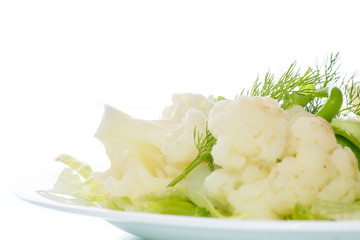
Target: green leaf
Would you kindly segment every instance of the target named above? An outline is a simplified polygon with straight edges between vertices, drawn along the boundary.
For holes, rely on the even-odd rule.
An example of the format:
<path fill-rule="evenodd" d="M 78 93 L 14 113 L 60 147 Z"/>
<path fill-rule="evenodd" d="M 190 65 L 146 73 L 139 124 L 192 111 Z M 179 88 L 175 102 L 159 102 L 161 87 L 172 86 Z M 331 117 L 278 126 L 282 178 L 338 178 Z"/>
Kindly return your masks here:
<path fill-rule="evenodd" d="M 170 187 L 172 188 L 167 188 L 162 191 L 158 193 L 150 193 L 141 195 L 137 201 L 137 205 L 145 212 L 164 214 L 186 215 L 189 216 L 202 216 L 206 217 L 211 216 L 208 210 L 204 208 L 197 205 L 189 199 L 184 188 L 180 187 Z"/>
<path fill-rule="evenodd" d="M 315 218 L 311 211 L 303 206 L 302 204 L 298 203 L 295 205 L 293 217 L 292 219 L 295 220 L 315 220 Z"/>
<path fill-rule="evenodd" d="M 335 119 L 331 122 L 331 126 L 333 127 L 335 133 L 344 137 L 354 144 L 357 148 L 360 148 L 360 121 L 355 119 L 342 119 L 338 118 L 340 119 Z"/>
<path fill-rule="evenodd" d="M 81 176 L 86 180 L 87 180 L 93 176 L 93 172 L 91 168 L 87 163 L 79 161 L 79 160 L 71 156 L 67 155 L 61 155 L 55 160 L 65 164 L 69 167 L 74 170 Z"/>
<path fill-rule="evenodd" d="M 50 199 L 65 203 L 73 204 L 77 205 L 96 206 L 101 202 L 105 200 L 107 196 L 101 195 L 96 193 L 96 189 L 98 189 L 101 185 L 96 182 L 93 177 L 88 180 L 84 180 L 79 174 L 79 173 L 70 168 L 65 168 L 61 173 L 58 178 L 52 189 L 45 191 L 39 191 L 38 193 L 43 196 Z"/>
<path fill-rule="evenodd" d="M 146 212 L 164 214 L 184 215 L 189 216 L 202 216 L 206 217 L 209 216 L 209 212 L 208 212 L 203 208 L 201 208 L 192 203 L 187 202 L 183 201 L 169 200 L 158 200 L 160 201 L 151 202 L 147 203 L 145 208 L 144 211 Z"/>
<path fill-rule="evenodd" d="M 319 216 L 324 219 L 335 220 L 360 220 L 360 202 L 358 201 L 351 203 L 344 203 L 328 201 L 318 199 L 313 202 L 311 209 L 311 211 L 314 215 Z"/>
<path fill-rule="evenodd" d="M 208 210 L 213 217 L 223 218 L 231 216 L 229 209 L 222 205 L 217 201 L 208 197 L 204 188 L 204 182 L 207 176 L 211 174 L 211 172 L 205 163 L 202 163 L 188 175 L 184 184 L 186 189 L 186 193 L 190 200 L 195 203 L 195 204 Z"/>

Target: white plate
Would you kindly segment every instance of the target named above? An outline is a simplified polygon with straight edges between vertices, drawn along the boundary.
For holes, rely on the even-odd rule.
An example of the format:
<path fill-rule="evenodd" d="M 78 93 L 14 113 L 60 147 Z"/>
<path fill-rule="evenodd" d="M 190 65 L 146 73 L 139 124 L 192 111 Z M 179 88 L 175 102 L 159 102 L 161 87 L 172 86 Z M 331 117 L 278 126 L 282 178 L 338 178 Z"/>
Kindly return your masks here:
<path fill-rule="evenodd" d="M 23 181 L 15 190 L 15 194 L 20 198 L 28 202 L 39 206 L 62 211 L 102 218 L 121 229 L 136 236 L 148 239 L 161 240 L 194 239 L 201 240 L 224 239 L 229 240 L 233 239 L 256 240 L 353 240 L 360 240 L 360 221 L 262 221 L 232 220 L 208 218 L 179 216 L 143 213 L 127 212 L 91 207 L 79 206 L 61 203 L 47 199 L 37 194 L 36 190 L 47 190 L 55 182 L 56 176 L 50 175 Z"/>

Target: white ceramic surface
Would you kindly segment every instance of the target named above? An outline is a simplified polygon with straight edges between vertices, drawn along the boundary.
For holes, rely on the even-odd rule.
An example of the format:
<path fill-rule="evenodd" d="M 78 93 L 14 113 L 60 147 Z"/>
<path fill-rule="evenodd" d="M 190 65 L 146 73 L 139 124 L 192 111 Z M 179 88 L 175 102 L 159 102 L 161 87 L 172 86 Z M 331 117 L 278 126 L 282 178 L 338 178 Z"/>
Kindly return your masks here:
<path fill-rule="evenodd" d="M 61 203 L 47 199 L 37 194 L 36 190 L 47 190 L 54 182 L 57 176 L 49 175 L 24 181 L 18 185 L 14 192 L 18 197 L 30 203 L 43 207 L 73 213 L 102 218 L 117 227 L 131 234 L 147 239 L 162 240 L 206 239 L 207 240 L 223 239 L 230 240 L 234 239 L 253 240 L 356 240 L 360 240 L 360 221 L 263 221 L 231 220 L 180 216 L 127 212 L 91 207 L 79 206 Z"/>

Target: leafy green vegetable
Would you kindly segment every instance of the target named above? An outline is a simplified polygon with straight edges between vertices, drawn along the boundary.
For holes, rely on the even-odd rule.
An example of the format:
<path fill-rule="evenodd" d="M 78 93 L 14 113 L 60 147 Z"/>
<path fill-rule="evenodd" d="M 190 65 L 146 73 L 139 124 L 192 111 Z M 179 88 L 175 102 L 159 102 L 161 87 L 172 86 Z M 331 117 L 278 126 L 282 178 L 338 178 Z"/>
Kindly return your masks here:
<path fill-rule="evenodd" d="M 331 124 L 336 134 L 340 135 L 346 138 L 352 142 L 356 147 L 360 149 L 360 121 L 353 119 L 334 119 Z"/>
<path fill-rule="evenodd" d="M 106 196 L 98 194 L 97 195 L 95 190 L 101 186 L 92 177 L 85 181 L 78 172 L 73 169 L 69 168 L 65 168 L 61 173 L 53 188 L 47 191 L 38 191 L 39 194 L 47 198 L 55 200 L 61 202 L 73 204 L 78 205 L 95 206 L 106 199 Z"/>
<path fill-rule="evenodd" d="M 146 212 L 164 214 L 169 214 L 207 217 L 212 216 L 210 212 L 205 207 L 199 206 L 191 200 L 187 191 L 184 187 L 167 188 L 158 193 L 149 193 L 141 195 L 136 201 L 132 201 L 129 197 L 114 197 L 98 194 L 96 190 L 102 185 L 97 184 L 93 177 L 93 173 L 87 164 L 83 163 L 72 157 L 67 155 L 63 155 L 56 159 L 68 165 L 70 167 L 63 170 L 53 188 L 47 191 L 39 191 L 38 193 L 44 197 L 61 202 L 69 204 L 98 207 L 102 207 L 115 210 L 127 211 Z"/>
<path fill-rule="evenodd" d="M 226 100 L 226 98 L 222 96 L 214 97 L 216 96 L 211 95 L 207 98 L 210 98 L 208 99 L 215 103 L 219 102 L 223 100 Z"/>
<path fill-rule="evenodd" d="M 79 161 L 79 160 L 72 157 L 68 155 L 61 155 L 55 160 L 65 164 L 69 166 L 68 167 L 74 170 L 81 176 L 86 180 L 90 179 L 93 175 L 93 172 L 91 168 L 87 163 Z"/>
<path fill-rule="evenodd" d="M 100 206 L 106 208 L 114 210 L 129 211 L 141 211 L 138 206 L 135 205 L 129 197 L 123 196 L 125 197 L 116 197 L 110 198 L 100 203 Z"/>
<path fill-rule="evenodd" d="M 292 217 L 292 220 L 314 220 L 316 219 L 311 211 L 303 206 L 302 204 L 298 203 L 295 205 L 294 212 L 294 213 Z"/>
<path fill-rule="evenodd" d="M 185 189 L 180 187 L 174 188 L 167 188 L 159 193 L 154 193 L 144 194 L 139 197 L 136 204 L 145 212 L 165 214 L 183 215 L 194 216 L 200 216 L 207 217 L 212 216 L 206 208 L 196 205 L 188 196 Z"/>
<path fill-rule="evenodd" d="M 186 193 L 189 199 L 197 205 L 204 208 L 208 210 L 213 217 L 227 217 L 231 215 L 229 209 L 221 204 L 215 200 L 208 197 L 204 188 L 204 182 L 207 176 L 211 174 L 211 172 L 206 163 L 202 163 L 188 175 L 185 182 Z"/>
<path fill-rule="evenodd" d="M 315 215 L 319 216 L 320 218 L 332 220 L 354 220 L 356 219 L 360 220 L 360 202 L 358 201 L 351 203 L 344 203 L 334 202 L 317 199 L 313 203 L 311 208 L 311 212 Z"/>
<path fill-rule="evenodd" d="M 334 131 L 338 143 L 344 147 L 349 147 L 355 155 L 358 160 L 358 165 L 360 170 L 360 121 L 353 119 L 345 119 L 337 118 L 339 119 L 334 119 L 331 123 L 331 125 Z"/>

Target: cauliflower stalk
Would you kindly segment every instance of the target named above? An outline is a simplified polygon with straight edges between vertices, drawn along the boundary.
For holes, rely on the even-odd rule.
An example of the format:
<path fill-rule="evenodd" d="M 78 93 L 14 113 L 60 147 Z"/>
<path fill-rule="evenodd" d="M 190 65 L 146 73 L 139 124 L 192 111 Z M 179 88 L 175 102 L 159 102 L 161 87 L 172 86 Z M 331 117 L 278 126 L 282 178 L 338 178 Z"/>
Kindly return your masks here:
<path fill-rule="evenodd" d="M 360 179 L 357 160 L 349 148 L 343 148 L 337 142 L 332 128 L 328 122 L 322 118 L 309 113 L 299 106 L 295 106 L 285 111 L 279 107 L 279 103 L 269 97 L 256 97 L 240 96 L 233 101 L 229 100 L 222 101 L 214 106 L 209 113 L 208 127 L 217 140 L 211 152 L 215 164 L 220 166 L 205 179 L 204 186 L 209 196 L 229 206 L 234 215 L 238 215 L 251 219 L 281 219 L 292 214 L 297 203 L 302 204 L 305 208 L 310 208 L 314 200 L 319 198 L 325 200 L 348 203 L 360 198 Z"/>

